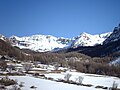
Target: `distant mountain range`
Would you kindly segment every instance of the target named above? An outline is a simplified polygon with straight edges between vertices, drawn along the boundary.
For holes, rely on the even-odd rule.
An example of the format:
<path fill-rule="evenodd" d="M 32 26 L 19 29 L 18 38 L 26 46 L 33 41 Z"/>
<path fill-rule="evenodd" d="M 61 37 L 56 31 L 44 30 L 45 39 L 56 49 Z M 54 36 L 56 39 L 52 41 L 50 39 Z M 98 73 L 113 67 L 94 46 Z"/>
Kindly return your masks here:
<path fill-rule="evenodd" d="M 69 48 L 72 47 L 76 48 L 80 46 L 94 46 L 100 44 L 102 44 L 104 40 L 108 38 L 110 36 L 111 32 L 103 34 L 95 35 L 91 35 L 87 33 L 83 32 L 85 33 L 83 33 L 78 36 L 73 38 L 74 39 L 63 38 L 59 38 L 49 35 L 39 35 L 25 36 L 23 37 L 11 36 L 9 39 L 12 43 L 13 46 L 16 46 L 22 49 L 28 49 L 39 52 L 54 51 L 65 48 Z"/>
<path fill-rule="evenodd" d="M 20 37 L 15 36 L 11 36 L 9 39 L 12 43 L 13 46 L 16 46 L 22 49 L 28 49 L 39 52 L 53 51 L 58 49 L 68 47 L 69 45 L 72 41 L 71 39 L 62 38 L 58 38 L 50 35 L 34 35 L 30 36 Z"/>
<path fill-rule="evenodd" d="M 67 38 L 59 38 L 49 35 L 40 35 L 24 36 L 25 37 L 12 36 L 9 38 L 8 39 L 13 47 L 14 46 L 21 48 L 19 49 L 28 49 L 38 52 L 55 51 L 57 51 L 63 49 L 73 48 L 77 48 L 82 46 L 83 47 L 94 46 L 107 44 L 111 42 L 114 42 L 120 39 L 120 24 L 117 28 L 116 26 L 113 32 L 110 32 L 102 34 L 92 35 L 84 32 L 82 33 L 78 36 L 71 39 Z M 0 39 L 5 41 L 7 38 L 5 36 L 1 35 L 0 34 Z"/>
<path fill-rule="evenodd" d="M 73 39 L 72 47 L 76 47 L 74 48 L 81 46 L 94 46 L 100 44 L 102 45 L 105 40 L 109 37 L 112 32 L 110 32 L 102 34 L 92 35 L 84 32 L 81 34 L 76 38 L 75 39 L 74 41 Z"/>
<path fill-rule="evenodd" d="M 70 48 L 65 51 L 68 52 L 73 52 L 73 51 L 85 54 L 86 55 L 93 57 L 102 57 L 110 55 L 111 56 L 115 57 L 119 57 L 120 55 L 120 23 L 119 26 L 114 28 L 113 32 L 111 34 L 109 33 L 105 35 L 107 35 L 105 40 L 105 37 L 103 41 L 101 40 L 102 41 L 101 44 L 97 45 L 94 44 L 94 46 L 90 45 L 92 46 L 80 46 L 76 48 Z M 106 34 L 102 34 L 103 36 Z M 94 39 L 93 43 L 95 41 Z"/>

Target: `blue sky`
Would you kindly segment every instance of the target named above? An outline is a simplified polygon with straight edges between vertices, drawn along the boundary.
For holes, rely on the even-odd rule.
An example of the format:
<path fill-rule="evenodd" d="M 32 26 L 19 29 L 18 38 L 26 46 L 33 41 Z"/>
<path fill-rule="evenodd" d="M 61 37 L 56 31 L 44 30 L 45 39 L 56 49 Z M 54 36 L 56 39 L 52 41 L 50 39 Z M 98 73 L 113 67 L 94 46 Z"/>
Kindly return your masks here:
<path fill-rule="evenodd" d="M 23 36 L 27 35 L 27 36 L 35 34 L 37 34 L 52 35 L 58 37 L 64 37 L 71 38 L 76 36 L 83 32 L 86 32 L 92 34 L 98 34 L 106 32 L 112 31 L 114 27 L 118 25 L 120 22 L 120 0 L 0 0 L 0 33 L 8 37 L 10 37 L 12 35 Z"/>

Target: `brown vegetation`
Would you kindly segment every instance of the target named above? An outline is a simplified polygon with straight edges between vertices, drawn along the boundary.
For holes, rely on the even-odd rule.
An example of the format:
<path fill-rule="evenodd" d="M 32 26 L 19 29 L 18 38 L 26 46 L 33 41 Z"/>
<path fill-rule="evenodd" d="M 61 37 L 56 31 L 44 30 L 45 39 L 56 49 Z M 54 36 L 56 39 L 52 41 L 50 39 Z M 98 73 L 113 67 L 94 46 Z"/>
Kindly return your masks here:
<path fill-rule="evenodd" d="M 0 81 L 0 84 L 3 85 L 7 86 L 17 84 L 17 82 L 11 79 L 10 79 L 6 76 L 7 77 L 3 77 Z"/>
<path fill-rule="evenodd" d="M 120 68 L 119 64 L 118 66 L 112 66 L 108 65 L 109 62 L 115 58 L 119 56 L 120 56 L 120 53 L 109 54 L 108 56 L 102 57 L 91 57 L 84 54 L 82 54 L 76 51 L 68 52 L 53 52 L 55 53 L 49 52 L 41 53 L 35 52 L 28 50 L 21 50 L 18 48 L 12 46 L 8 43 L 2 40 L 0 40 L 0 55 L 7 55 L 16 59 L 24 61 L 38 61 L 42 63 L 43 64 L 50 64 L 54 62 L 57 63 L 59 63 L 59 66 L 66 67 L 70 68 L 75 69 L 78 71 L 86 73 L 90 73 L 106 75 L 110 75 L 120 77 Z M 1 62 L 1 68 L 6 68 L 6 64 L 2 64 Z M 91 52 L 89 53 L 93 54 L 96 52 Z M 95 46 L 100 48 L 102 46 Z M 115 43 L 114 47 L 116 45 Z"/>

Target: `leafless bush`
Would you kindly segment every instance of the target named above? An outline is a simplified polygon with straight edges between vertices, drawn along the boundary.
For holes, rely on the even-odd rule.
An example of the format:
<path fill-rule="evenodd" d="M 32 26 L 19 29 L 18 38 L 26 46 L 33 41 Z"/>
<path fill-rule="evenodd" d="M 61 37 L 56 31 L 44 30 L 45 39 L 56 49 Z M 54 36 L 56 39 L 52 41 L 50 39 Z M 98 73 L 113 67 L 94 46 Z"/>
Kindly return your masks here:
<path fill-rule="evenodd" d="M 11 90 L 22 90 L 16 85 L 17 84 L 13 85 Z"/>
<path fill-rule="evenodd" d="M 5 77 L 4 77 L 0 80 L 0 84 L 3 85 L 8 86 L 17 84 L 17 82 L 15 80 L 7 78 L 9 77 L 7 76 Z"/>
<path fill-rule="evenodd" d="M 78 82 L 78 84 L 82 84 L 82 82 L 84 78 L 80 76 L 78 76 L 78 79 L 77 77 L 76 82 Z"/>
<path fill-rule="evenodd" d="M 28 63 L 25 63 L 23 66 L 26 72 L 27 72 L 32 68 L 32 64 Z"/>
<path fill-rule="evenodd" d="M 119 84 L 114 81 L 112 87 L 112 88 L 109 89 L 111 90 L 117 90 L 118 85 Z"/>
<path fill-rule="evenodd" d="M 65 81 L 69 81 L 69 80 L 72 75 L 68 73 L 67 73 L 64 78 Z"/>

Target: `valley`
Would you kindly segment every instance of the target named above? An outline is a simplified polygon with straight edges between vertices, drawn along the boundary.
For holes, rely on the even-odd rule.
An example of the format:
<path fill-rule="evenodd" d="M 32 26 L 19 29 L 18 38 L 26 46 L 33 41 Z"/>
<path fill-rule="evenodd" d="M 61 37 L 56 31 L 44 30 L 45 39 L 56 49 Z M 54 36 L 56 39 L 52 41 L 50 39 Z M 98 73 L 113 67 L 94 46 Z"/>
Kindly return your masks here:
<path fill-rule="evenodd" d="M 1 84 L 0 88 L 4 90 L 32 90 L 30 89 L 40 90 L 41 88 L 45 90 L 51 89 L 52 90 L 60 90 L 56 87 L 58 87 L 63 90 L 76 88 L 76 90 L 81 89 L 86 90 L 94 90 L 98 89 L 103 90 L 103 89 L 118 90 L 120 89 L 120 65 L 119 60 L 120 52 L 120 38 L 119 40 L 120 25 L 114 29 L 113 32 L 97 35 L 91 35 L 87 33 L 83 33 L 78 36 L 71 39 L 65 38 L 57 38 L 53 36 L 49 35 L 38 35 L 26 36 L 22 37 L 12 36 L 9 38 L 5 37 L 4 35 L 0 35 L 0 77 L 1 79 L 0 84 Z M 51 84 L 55 84 L 55 88 L 51 87 L 50 89 Z M 42 84 L 45 84 L 49 87 L 42 86 Z M 64 85 L 61 88 L 60 85 Z M 34 82 L 36 83 L 31 83 Z"/>

